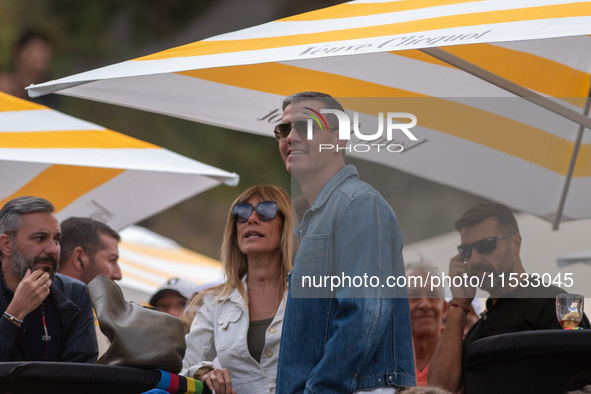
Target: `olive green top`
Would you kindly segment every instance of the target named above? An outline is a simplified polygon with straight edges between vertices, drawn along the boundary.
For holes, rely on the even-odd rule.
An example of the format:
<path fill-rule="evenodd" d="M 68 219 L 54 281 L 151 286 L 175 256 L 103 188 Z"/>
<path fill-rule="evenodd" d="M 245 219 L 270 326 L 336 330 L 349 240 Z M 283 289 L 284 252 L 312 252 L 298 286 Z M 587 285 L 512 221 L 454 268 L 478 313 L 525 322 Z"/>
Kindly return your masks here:
<path fill-rule="evenodd" d="M 261 354 L 265 345 L 265 337 L 266 331 L 269 326 L 274 318 L 271 318 L 262 320 L 254 321 L 250 321 L 249 328 L 247 336 L 247 343 L 249 351 L 251 355 L 256 361 L 260 363 Z"/>

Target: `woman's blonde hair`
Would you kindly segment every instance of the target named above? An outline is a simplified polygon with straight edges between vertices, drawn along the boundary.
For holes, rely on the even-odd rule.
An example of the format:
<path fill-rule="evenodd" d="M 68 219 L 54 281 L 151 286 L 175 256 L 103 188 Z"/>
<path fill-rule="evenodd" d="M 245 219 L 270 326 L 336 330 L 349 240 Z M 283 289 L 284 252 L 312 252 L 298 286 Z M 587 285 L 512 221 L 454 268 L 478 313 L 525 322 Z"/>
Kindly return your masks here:
<path fill-rule="evenodd" d="M 238 243 L 236 224 L 229 211 L 221 249 L 221 259 L 226 278 L 226 282 L 202 291 L 191 303 L 188 309 L 192 309 L 201 304 L 205 294 L 217 294 L 216 300 L 229 296 L 234 289 L 238 290 L 244 300 L 248 303 L 248 296 L 242 280 L 248 271 L 247 256 L 240 251 Z M 280 187 L 268 185 L 257 185 L 248 189 L 235 199 L 232 205 L 244 203 L 252 197 L 257 197 L 262 201 L 273 201 L 277 203 L 283 224 L 279 248 L 280 254 L 280 274 L 282 279 L 280 293 L 284 294 L 288 274 L 291 269 L 291 242 L 292 238 L 291 201 L 286 191 Z"/>

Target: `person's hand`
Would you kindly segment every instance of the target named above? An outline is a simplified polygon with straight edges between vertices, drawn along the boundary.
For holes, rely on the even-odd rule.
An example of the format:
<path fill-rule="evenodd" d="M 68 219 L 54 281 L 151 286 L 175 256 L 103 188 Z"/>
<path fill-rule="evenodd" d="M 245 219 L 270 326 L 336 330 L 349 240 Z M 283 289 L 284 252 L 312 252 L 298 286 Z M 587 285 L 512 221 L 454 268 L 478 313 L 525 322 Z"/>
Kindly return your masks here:
<path fill-rule="evenodd" d="M 231 380 L 229 372 L 227 369 L 215 369 L 210 372 L 204 375 L 199 376 L 198 379 L 209 387 L 210 390 L 215 390 L 215 394 L 237 394 L 232 388 Z"/>
<path fill-rule="evenodd" d="M 465 279 L 463 275 L 469 275 L 465 259 L 460 254 L 456 254 L 450 261 L 449 275 L 452 280 L 451 290 L 454 301 L 464 307 L 469 308 L 471 303 L 475 296 L 476 292 L 476 288 L 469 285 L 469 277 Z M 454 286 L 453 281 L 454 277 L 462 277 L 462 286 Z M 456 283 L 460 281 L 457 279 Z M 464 286 L 465 283 L 468 286 Z"/>
<path fill-rule="evenodd" d="M 12 301 L 6 310 L 7 313 L 22 321 L 30 312 L 36 309 L 49 294 L 50 292 L 51 281 L 48 273 L 41 270 L 37 270 L 33 272 L 28 268 L 26 274 L 17 287 Z"/>

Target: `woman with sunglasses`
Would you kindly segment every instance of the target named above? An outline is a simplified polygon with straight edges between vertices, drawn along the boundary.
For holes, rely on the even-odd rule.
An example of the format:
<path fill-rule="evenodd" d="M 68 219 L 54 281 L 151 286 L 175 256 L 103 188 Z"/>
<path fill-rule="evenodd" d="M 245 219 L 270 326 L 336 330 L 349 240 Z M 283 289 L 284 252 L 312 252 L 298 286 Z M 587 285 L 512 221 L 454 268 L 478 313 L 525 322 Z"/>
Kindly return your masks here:
<path fill-rule="evenodd" d="M 218 394 L 274 393 L 280 342 L 286 298 L 287 276 L 291 268 L 291 211 L 289 195 L 282 188 L 266 185 L 258 185 L 248 189 L 236 199 L 229 213 L 222 246 L 221 257 L 227 281 L 220 285 L 205 290 L 188 306 L 201 305 L 186 338 L 187 347 L 182 374 L 199 379 Z M 211 361 L 217 357 L 222 368 L 215 370 Z"/>

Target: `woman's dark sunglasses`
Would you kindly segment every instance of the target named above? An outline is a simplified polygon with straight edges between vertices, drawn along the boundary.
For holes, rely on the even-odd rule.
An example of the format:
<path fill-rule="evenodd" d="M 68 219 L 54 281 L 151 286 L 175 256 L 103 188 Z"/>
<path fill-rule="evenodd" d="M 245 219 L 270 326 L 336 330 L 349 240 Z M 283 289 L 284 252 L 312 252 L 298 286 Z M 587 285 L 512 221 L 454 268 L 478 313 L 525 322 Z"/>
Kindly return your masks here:
<path fill-rule="evenodd" d="M 275 201 L 264 201 L 258 203 L 255 208 L 249 203 L 236 204 L 232 207 L 231 212 L 232 219 L 237 223 L 244 223 L 248 221 L 254 210 L 261 221 L 270 221 L 276 218 L 279 209 Z"/>
<path fill-rule="evenodd" d="M 495 237 L 491 237 L 483 239 L 471 244 L 463 244 L 458 246 L 457 248 L 461 256 L 466 259 L 470 259 L 473 248 L 480 254 L 487 254 L 495 250 L 497 246 L 497 240 L 511 237 L 516 234 L 512 232 L 507 234 Z"/>

